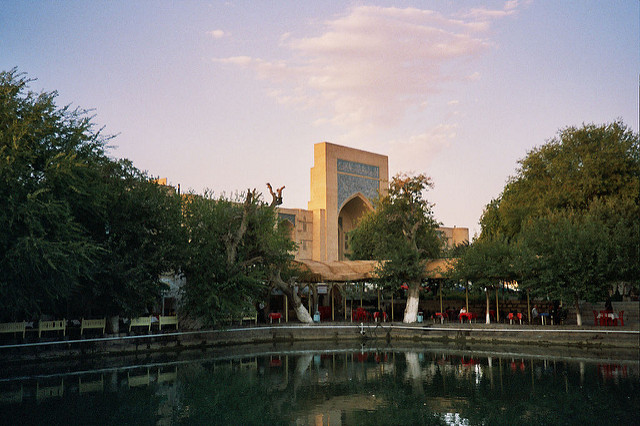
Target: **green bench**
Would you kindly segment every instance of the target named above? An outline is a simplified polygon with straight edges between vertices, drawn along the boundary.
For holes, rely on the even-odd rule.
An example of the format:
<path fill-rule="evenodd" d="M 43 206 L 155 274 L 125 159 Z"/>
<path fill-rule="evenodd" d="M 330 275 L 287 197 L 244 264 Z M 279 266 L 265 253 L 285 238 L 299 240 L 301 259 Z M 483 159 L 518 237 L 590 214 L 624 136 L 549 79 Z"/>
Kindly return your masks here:
<path fill-rule="evenodd" d="M 23 322 L 0 323 L 0 333 L 22 333 L 23 340 L 25 338 L 26 326 L 26 321 L 21 321 Z"/>
<path fill-rule="evenodd" d="M 40 338 L 43 331 L 62 331 L 64 337 L 66 333 L 66 319 L 61 319 L 63 320 L 41 321 L 38 322 L 38 337 Z"/>
<path fill-rule="evenodd" d="M 102 334 L 104 334 L 105 330 L 106 322 L 106 318 L 100 319 L 84 319 L 84 317 L 81 321 L 81 335 L 83 334 L 84 330 L 89 329 L 100 329 L 102 330 Z"/>

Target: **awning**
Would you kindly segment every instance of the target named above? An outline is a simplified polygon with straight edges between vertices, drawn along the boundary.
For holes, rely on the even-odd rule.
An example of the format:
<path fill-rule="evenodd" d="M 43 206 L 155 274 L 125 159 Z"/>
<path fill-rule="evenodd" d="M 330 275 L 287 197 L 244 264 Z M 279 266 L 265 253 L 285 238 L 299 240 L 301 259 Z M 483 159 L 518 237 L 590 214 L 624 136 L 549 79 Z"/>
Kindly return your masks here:
<path fill-rule="evenodd" d="M 344 282 L 370 280 L 375 278 L 375 267 L 378 262 L 374 261 L 361 260 L 353 261 L 341 261 L 325 262 L 309 260 L 296 260 L 295 262 L 301 265 L 302 269 L 309 273 L 311 280 L 315 282 Z M 425 277 L 436 278 L 442 278 L 444 272 L 452 267 L 450 259 L 435 259 L 427 263 Z"/>

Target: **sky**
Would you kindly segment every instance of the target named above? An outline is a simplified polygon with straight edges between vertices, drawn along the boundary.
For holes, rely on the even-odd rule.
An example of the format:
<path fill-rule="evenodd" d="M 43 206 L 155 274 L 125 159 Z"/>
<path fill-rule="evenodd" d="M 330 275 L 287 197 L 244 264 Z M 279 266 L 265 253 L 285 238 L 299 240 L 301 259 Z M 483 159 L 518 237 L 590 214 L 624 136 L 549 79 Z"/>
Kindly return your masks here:
<path fill-rule="evenodd" d="M 478 223 L 485 205 L 500 195 L 508 178 L 517 172 L 518 160 L 568 127 L 622 121 L 637 133 L 640 60 L 639 1 L 627 0 L 405 1 L 96 1 L 34 1 L 0 0 L 0 70 L 17 69 L 33 79 L 32 91 L 58 91 L 57 104 L 89 109 L 97 128 L 112 136 L 110 156 L 130 159 L 139 168 L 186 191 L 228 193 L 254 188 L 267 194 L 266 181 L 277 187 L 284 186 L 284 207 L 307 208 L 314 144 L 326 141 L 389 156 L 390 173 L 426 173 L 435 185 L 425 196 L 434 206 L 435 218 L 446 226 L 469 227 L 472 236 L 481 230 Z"/>

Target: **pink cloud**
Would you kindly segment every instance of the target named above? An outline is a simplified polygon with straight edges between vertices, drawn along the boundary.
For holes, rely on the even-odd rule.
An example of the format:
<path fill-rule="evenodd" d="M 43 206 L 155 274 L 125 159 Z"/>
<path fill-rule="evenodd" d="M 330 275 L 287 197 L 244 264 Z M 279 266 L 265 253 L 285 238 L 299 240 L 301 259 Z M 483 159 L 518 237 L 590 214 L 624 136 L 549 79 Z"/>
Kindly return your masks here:
<path fill-rule="evenodd" d="M 379 126 L 392 126 L 398 123 L 410 109 L 423 105 L 434 94 L 442 90 L 444 84 L 454 80 L 467 81 L 472 73 L 467 64 L 491 46 L 486 34 L 491 25 L 486 21 L 491 11 L 475 9 L 463 18 L 448 17 L 434 11 L 414 8 L 387 8 L 375 6 L 362 6 L 351 9 L 344 16 L 325 22 L 323 32 L 316 36 L 297 38 L 288 33 L 281 37 L 282 46 L 292 53 L 295 60 L 273 61 L 242 57 L 219 59 L 219 62 L 235 64 L 253 69 L 259 77 L 280 85 L 270 91 L 279 101 L 305 107 L 318 106 L 327 116 L 318 118 L 322 122 L 329 122 L 340 126 L 369 128 Z M 505 15 L 515 10 L 516 3 L 508 3 L 501 12 Z"/>

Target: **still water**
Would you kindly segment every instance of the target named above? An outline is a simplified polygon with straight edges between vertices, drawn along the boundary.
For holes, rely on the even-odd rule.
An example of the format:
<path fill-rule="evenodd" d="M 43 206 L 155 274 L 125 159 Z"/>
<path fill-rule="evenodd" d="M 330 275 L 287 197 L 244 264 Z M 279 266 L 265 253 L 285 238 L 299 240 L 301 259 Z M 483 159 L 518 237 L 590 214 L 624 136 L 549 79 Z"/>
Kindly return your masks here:
<path fill-rule="evenodd" d="M 492 424 L 637 424 L 640 407 L 640 387 L 638 362 L 600 358 L 567 358 L 502 350 L 454 350 L 447 348 L 373 348 L 361 346 L 345 348 L 286 349 L 278 348 L 235 348 L 236 354 L 203 352 L 180 357 L 146 358 L 42 365 L 4 370 L 0 379 L 0 423 L 16 425 L 25 424 L 175 424 L 274 425 L 457 424 L 465 425 Z"/>

